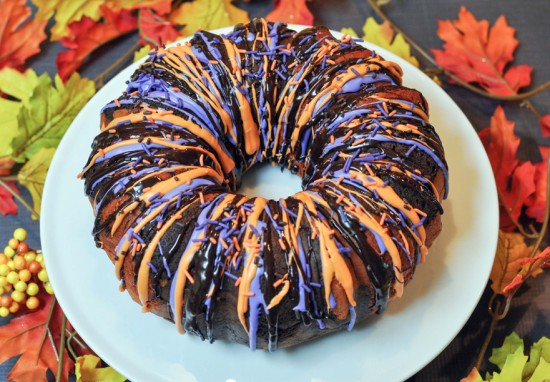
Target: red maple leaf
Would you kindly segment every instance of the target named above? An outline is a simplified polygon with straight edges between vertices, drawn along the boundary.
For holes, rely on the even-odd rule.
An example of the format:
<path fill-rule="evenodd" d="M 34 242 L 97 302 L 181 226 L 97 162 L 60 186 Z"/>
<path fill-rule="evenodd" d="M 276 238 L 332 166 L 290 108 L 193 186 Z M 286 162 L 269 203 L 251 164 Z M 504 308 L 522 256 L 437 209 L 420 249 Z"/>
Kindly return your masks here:
<path fill-rule="evenodd" d="M 53 373 L 57 372 L 58 361 L 51 343 L 47 336 L 46 324 L 51 305 L 55 301 L 51 295 L 44 295 L 41 299 L 42 307 L 37 311 L 20 316 L 11 320 L 9 324 L 0 327 L 0 363 L 17 355 L 21 355 L 7 377 L 8 380 L 25 381 L 46 381 L 46 373 L 49 368 Z M 58 304 L 55 304 L 49 326 L 54 342 L 59 346 L 61 335 L 61 327 L 62 311 Z M 65 350 L 61 380 L 67 381 L 69 373 L 75 365 Z"/>
<path fill-rule="evenodd" d="M 173 24 L 166 18 L 156 13 L 150 9 L 141 9 L 139 16 L 139 30 L 140 36 L 148 45 L 158 46 L 168 42 L 169 41 L 175 41 L 179 38 L 180 34 Z"/>
<path fill-rule="evenodd" d="M 11 214 L 13 215 L 17 214 L 18 208 L 17 204 L 15 203 L 13 195 L 7 190 L 4 187 L 0 186 L 0 214 L 5 215 Z M 5 182 L 10 188 L 18 194 L 20 194 L 20 192 L 16 186 L 15 182 Z"/>
<path fill-rule="evenodd" d="M 527 215 L 535 219 L 539 222 L 543 222 L 546 214 L 546 192 L 548 172 L 548 159 L 550 152 L 550 147 L 539 146 L 542 157 L 542 161 L 534 165 L 535 169 L 535 192 L 527 199 L 525 203 L 527 207 L 526 212 Z"/>
<path fill-rule="evenodd" d="M 519 162 L 516 157 L 520 139 L 514 135 L 514 121 L 507 120 L 503 108 L 498 106 L 492 118 L 490 127 L 482 130 L 479 134 L 483 142 L 493 169 L 501 207 L 506 211 L 501 211 L 501 228 L 507 228 L 509 222 L 508 218 L 517 223 L 523 207 L 536 190 L 535 180 L 536 170 L 535 166 L 529 162 Z"/>
<path fill-rule="evenodd" d="M 539 121 L 541 126 L 542 134 L 545 137 L 550 136 L 550 114 L 542 117 L 541 117 Z"/>
<path fill-rule="evenodd" d="M 0 38 L 0 68 L 8 66 L 13 67 L 18 67 L 24 64 L 26 59 L 40 51 L 39 44 L 46 39 L 46 35 L 44 31 L 47 21 L 39 21 L 33 20 L 25 22 L 31 14 L 31 9 L 25 6 L 26 0 L 9 0 L 7 1 L 0 1 Z"/>
<path fill-rule="evenodd" d="M 309 26 L 313 25 L 313 15 L 308 8 L 306 2 L 308 0 L 276 0 L 274 10 L 269 13 L 265 18 L 269 21 L 277 22 L 276 21 L 294 24 L 308 25 Z"/>
<path fill-rule="evenodd" d="M 438 64 L 466 82 L 477 83 L 488 92 L 501 95 L 508 95 L 517 94 L 519 89 L 530 84 L 532 67 L 528 65 L 520 65 L 506 68 L 514 58 L 514 51 L 518 44 L 518 40 L 514 37 L 515 29 L 509 26 L 504 16 L 500 16 L 491 28 L 487 20 L 478 20 L 463 6 L 460 10 L 458 20 L 439 20 L 437 34 L 444 41 L 443 50 L 432 49 Z"/>
<path fill-rule="evenodd" d="M 101 6 L 101 11 L 104 21 L 98 23 L 87 17 L 83 17 L 80 21 L 73 22 L 69 25 L 70 33 L 69 37 L 65 37 L 60 40 L 61 44 L 69 49 L 59 53 L 56 60 L 59 74 L 64 81 L 76 70 L 81 66 L 89 55 L 100 46 L 130 31 L 134 30 L 137 26 L 137 19 L 133 16 L 129 10 L 114 11 L 105 6 Z"/>

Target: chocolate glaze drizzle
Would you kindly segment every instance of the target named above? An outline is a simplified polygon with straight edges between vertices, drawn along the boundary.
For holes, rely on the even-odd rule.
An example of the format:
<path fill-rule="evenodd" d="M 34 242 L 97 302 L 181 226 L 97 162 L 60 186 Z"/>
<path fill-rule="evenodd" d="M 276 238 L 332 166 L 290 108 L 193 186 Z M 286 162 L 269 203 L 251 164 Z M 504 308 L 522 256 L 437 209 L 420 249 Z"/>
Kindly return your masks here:
<path fill-rule="evenodd" d="M 170 48 L 157 48 L 132 76 L 123 95 L 102 108 L 101 132 L 93 143 L 90 157 L 81 175 L 96 215 L 94 234 L 97 244 L 105 248 L 115 263 L 117 276 L 147 311 L 161 306 L 180 329 L 214 341 L 217 337 L 218 315 L 230 309 L 246 331 L 251 349 L 259 345 L 274 351 L 283 332 L 281 317 L 293 317 L 308 327 L 313 321 L 321 329 L 331 322 L 342 322 L 350 331 L 356 322 L 372 312 L 381 313 L 391 298 L 400 297 L 417 264 L 425 259 L 427 248 L 440 231 L 441 200 L 447 195 L 448 173 L 441 142 L 428 120 L 428 105 L 419 92 L 401 86 L 402 69 L 347 37 L 337 40 L 322 26 L 295 33 L 285 25 L 257 19 L 246 25 L 239 25 L 227 36 L 198 31 L 189 43 Z M 242 175 L 257 162 L 273 161 L 303 177 L 303 191 L 279 201 L 236 194 Z M 223 291 L 233 294 L 231 307 Z"/>

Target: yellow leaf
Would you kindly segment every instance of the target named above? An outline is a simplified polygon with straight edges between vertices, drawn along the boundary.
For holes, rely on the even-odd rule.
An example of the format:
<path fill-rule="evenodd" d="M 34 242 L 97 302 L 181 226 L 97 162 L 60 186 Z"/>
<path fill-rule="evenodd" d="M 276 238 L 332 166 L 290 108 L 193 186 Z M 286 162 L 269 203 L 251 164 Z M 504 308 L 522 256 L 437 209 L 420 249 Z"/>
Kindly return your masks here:
<path fill-rule="evenodd" d="M 346 27 L 341 29 L 341 33 L 354 37 L 358 37 L 357 33 L 353 30 L 353 28 Z"/>
<path fill-rule="evenodd" d="M 149 51 L 150 53 L 152 49 L 149 45 L 145 45 L 135 52 L 133 58 L 133 62 L 135 62 L 148 55 Z"/>
<path fill-rule="evenodd" d="M 231 26 L 236 24 L 249 22 L 248 13 L 232 4 L 231 0 L 197 0 L 184 3 L 178 8 L 170 14 L 170 20 L 173 24 L 186 26 L 182 31 L 182 36 L 190 36 L 198 30 L 211 30 L 223 27 Z"/>
<path fill-rule="evenodd" d="M 34 209 L 38 214 L 40 211 L 42 194 L 47 172 L 52 159 L 55 152 L 55 148 L 41 148 L 20 170 L 17 175 L 18 181 L 30 191 L 33 201 Z"/>
<path fill-rule="evenodd" d="M 496 256 L 490 276 L 492 290 L 496 293 L 504 293 L 505 289 L 522 270 L 525 266 L 524 260 L 528 258 L 532 250 L 532 246 L 527 246 L 524 236 L 519 233 L 499 231 Z M 531 276 L 535 276 L 541 272 L 539 268 L 538 272 L 532 273 Z"/>
<path fill-rule="evenodd" d="M 75 371 L 77 382 L 122 382 L 127 379 L 111 367 L 97 368 L 101 361 L 99 358 L 93 355 L 86 355 L 76 358 Z"/>
<path fill-rule="evenodd" d="M 384 22 L 379 25 L 373 17 L 368 17 L 363 27 L 364 39 L 377 45 L 403 58 L 418 68 L 419 64 L 417 60 L 410 52 L 410 45 L 406 42 L 404 38 L 400 33 L 396 33 L 388 22 Z"/>
<path fill-rule="evenodd" d="M 37 6 L 38 10 L 35 17 L 39 20 L 47 20 L 55 13 L 55 23 L 51 30 L 51 41 L 55 41 L 70 34 L 68 26 L 71 22 L 80 20 L 84 15 L 96 21 L 100 19 L 100 7 L 104 2 L 104 0 L 31 0 Z"/>
<path fill-rule="evenodd" d="M 7 67 L 0 70 L 0 91 L 16 100 L 0 97 L 0 112 L 3 120 L 0 132 L 0 157 L 11 155 L 13 151 L 11 145 L 12 140 L 17 134 L 17 116 L 22 105 L 28 106 L 28 102 L 32 94 L 34 89 L 38 84 L 38 77 L 34 71 L 29 69 L 23 73 L 11 68 Z"/>

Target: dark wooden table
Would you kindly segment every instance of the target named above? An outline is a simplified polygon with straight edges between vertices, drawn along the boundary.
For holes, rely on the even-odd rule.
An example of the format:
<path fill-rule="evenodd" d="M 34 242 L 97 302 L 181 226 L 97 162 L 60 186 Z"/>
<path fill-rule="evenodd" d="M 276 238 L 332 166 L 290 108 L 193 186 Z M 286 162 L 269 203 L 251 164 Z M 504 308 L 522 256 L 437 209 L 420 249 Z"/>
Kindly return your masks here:
<path fill-rule="evenodd" d="M 550 2 L 546 0 L 533 0 L 526 2 L 519 0 L 477 1 L 395 0 L 383 8 L 393 21 L 425 49 L 440 48 L 442 43 L 436 34 L 438 19 L 456 19 L 461 5 L 465 5 L 479 19 L 487 19 L 492 23 L 503 13 L 511 26 L 517 29 L 516 37 L 521 41 L 516 53 L 516 63 L 533 65 L 533 87 L 550 79 L 550 66 L 548 62 L 548 38 L 550 34 L 550 23 L 547 18 L 550 13 Z M 487 312 L 490 291 L 488 287 L 466 325 L 443 352 L 408 381 L 458 381 L 470 371 L 488 328 L 489 316 Z M 548 271 L 541 276 L 527 282 L 513 300 L 508 317 L 499 323 L 489 347 L 499 346 L 506 335 L 515 330 L 529 345 L 543 336 L 550 336 L 550 275 Z M 316 18 L 316 24 L 322 24 L 336 30 L 350 26 L 359 32 L 367 16 L 375 15 L 366 0 L 312 0 L 309 4 Z M 507 117 L 516 121 L 516 133 L 522 137 L 520 152 L 521 159 L 538 160 L 535 144 L 550 146 L 550 139 L 542 137 L 536 120 L 533 115 L 517 102 L 500 103 L 506 107 Z M 463 110 L 477 131 L 489 125 L 490 118 L 499 102 L 483 98 L 456 86 L 444 85 L 445 90 Z M 118 58 L 119 54 L 131 46 L 137 38 L 129 36 L 118 40 L 95 53 L 93 59 L 81 70 L 84 76 L 93 78 Z M 21 206 L 18 216 L 0 216 L 0 243 L 7 243 L 15 227 L 25 227 L 29 232 L 29 246 L 40 247 L 39 222 L 31 220 L 26 210 Z M 30 60 L 30 66 L 39 73 L 48 72 L 51 76 L 56 72 L 55 57 L 60 48 L 57 44 L 51 44 L 38 56 Z M 251 16 L 266 15 L 271 8 L 272 0 L 256 0 L 249 3 L 236 2 L 249 11 Z M 544 114 L 550 114 L 550 90 L 533 97 L 533 104 Z M 4 380 L 13 363 L 13 359 L 0 366 L 0 380 Z M 25 199 L 30 200 L 28 193 L 22 192 Z M 0 325 L 6 323 L 8 319 L 0 319 Z M 550 241 L 547 234 L 546 243 Z"/>

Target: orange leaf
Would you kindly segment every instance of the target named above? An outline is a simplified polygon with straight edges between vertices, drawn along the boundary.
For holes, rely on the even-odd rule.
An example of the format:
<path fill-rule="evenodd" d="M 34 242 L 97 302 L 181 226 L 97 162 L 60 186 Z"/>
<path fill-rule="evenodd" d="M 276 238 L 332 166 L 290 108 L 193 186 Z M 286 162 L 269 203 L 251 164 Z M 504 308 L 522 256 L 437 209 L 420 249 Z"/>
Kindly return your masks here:
<path fill-rule="evenodd" d="M 31 14 L 31 9 L 25 6 L 25 0 L 10 0 L 6 1 L 0 1 L 0 14 L 2 15 L 0 19 L 0 68 L 8 66 L 13 67 L 19 67 L 24 64 L 27 58 L 34 55 L 40 51 L 40 43 L 46 39 L 46 35 L 44 31 L 47 21 L 39 21 L 33 20 L 29 21 L 25 21 Z"/>
<path fill-rule="evenodd" d="M 171 10 L 171 0 L 106 0 L 105 5 L 115 11 L 119 11 L 123 9 L 128 10 L 132 10 L 146 8 L 150 8 L 154 10 L 157 14 L 163 15 L 169 13 Z"/>
<path fill-rule="evenodd" d="M 274 10 L 269 13 L 265 18 L 269 21 L 277 22 L 276 21 L 294 24 L 307 25 L 309 26 L 313 25 L 313 15 L 308 8 L 306 4 L 306 0 L 276 0 Z"/>
<path fill-rule="evenodd" d="M 96 49 L 102 45 L 136 28 L 137 26 L 137 20 L 128 10 L 114 11 L 102 5 L 101 12 L 104 18 L 104 22 L 96 22 L 88 17 L 83 17 L 80 21 L 73 22 L 69 25 L 70 33 L 69 37 L 65 37 L 60 40 L 61 44 L 69 49 L 59 53 L 56 60 L 59 74 L 64 82 L 74 71 L 78 69 L 89 55 Z"/>
<path fill-rule="evenodd" d="M 514 59 L 514 53 L 519 41 L 514 37 L 515 29 L 509 26 L 504 16 L 500 16 L 491 28 L 487 20 L 478 20 L 463 6 L 460 10 L 457 21 L 439 20 L 437 34 L 444 41 L 443 50 L 432 49 L 437 63 L 463 80 L 467 82 L 477 83 L 490 93 L 505 95 L 517 94 L 518 90 L 530 84 L 532 67 L 525 65 L 511 67 L 505 71 L 506 66 Z"/>
<path fill-rule="evenodd" d="M 533 248 L 525 243 L 525 239 L 523 235 L 515 232 L 507 233 L 500 229 L 498 239 L 496 256 L 490 276 L 492 290 L 496 293 L 509 294 L 517 289 L 522 284 L 527 273 L 528 265 L 534 261 L 533 258 L 528 258 Z M 540 272 L 540 268 L 530 275 L 535 276 Z"/>
<path fill-rule="evenodd" d="M 173 24 L 166 18 L 159 15 L 150 9 L 140 9 L 139 28 L 140 37 L 150 45 L 161 45 L 170 41 L 176 41 L 180 34 Z"/>
<path fill-rule="evenodd" d="M 0 186 L 0 214 L 5 215 L 11 214 L 13 215 L 17 214 L 18 209 L 18 205 L 15 203 L 13 195 L 9 192 L 2 186 Z M 6 182 L 7 185 L 18 194 L 21 194 L 17 187 L 15 182 Z"/>
<path fill-rule="evenodd" d="M 9 324 L 0 327 L 0 364 L 13 356 L 21 355 L 7 377 L 8 380 L 25 381 L 45 381 L 47 368 L 56 374 L 58 362 L 52 345 L 48 338 L 41 347 L 41 342 L 46 330 L 45 325 L 53 299 L 51 295 L 46 295 L 41 298 L 42 308 L 35 312 L 26 314 L 12 319 Z M 58 347 L 61 336 L 60 328 L 62 313 L 60 306 L 55 305 L 49 328 Z M 67 352 L 65 350 L 61 381 L 67 381 L 69 373 L 74 366 Z"/>
<path fill-rule="evenodd" d="M 516 157 L 517 150 L 519 146 L 520 140 L 514 133 L 514 122 L 506 119 L 506 116 L 502 107 L 498 106 L 492 118 L 490 127 L 485 129 L 480 132 L 480 137 L 483 142 L 493 169 L 496 183 L 500 196 L 501 207 L 507 210 L 512 219 L 517 221 L 521 213 L 523 206 L 536 191 L 535 181 L 536 169 L 532 163 L 528 162 L 519 162 Z M 501 212 L 501 227 L 503 227 L 507 214 Z"/>

